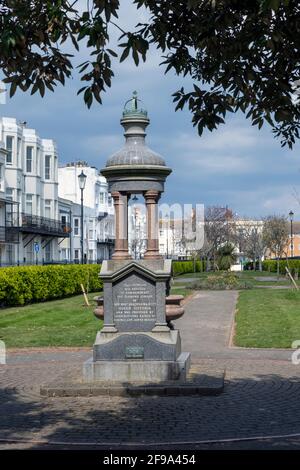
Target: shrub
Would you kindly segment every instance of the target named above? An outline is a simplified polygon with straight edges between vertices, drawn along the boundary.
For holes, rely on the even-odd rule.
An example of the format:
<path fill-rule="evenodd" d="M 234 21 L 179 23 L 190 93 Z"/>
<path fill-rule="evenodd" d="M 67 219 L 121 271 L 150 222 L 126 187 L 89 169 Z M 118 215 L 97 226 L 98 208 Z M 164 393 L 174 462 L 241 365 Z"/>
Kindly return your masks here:
<path fill-rule="evenodd" d="M 90 292 L 98 291 L 102 289 L 102 281 L 99 279 L 100 265 L 51 265 L 47 266 L 34 266 L 18 267 L 0 268 L 0 306 L 13 306 L 55 299 L 81 293 L 81 282 L 86 288 L 87 284 Z"/>
<path fill-rule="evenodd" d="M 247 281 L 242 281 L 235 273 L 228 271 L 224 271 L 226 272 L 221 272 L 208 275 L 206 278 L 198 280 L 191 284 L 190 288 L 194 290 L 199 290 L 203 289 L 212 290 L 227 290 L 244 289 L 251 288 L 251 284 L 247 283 Z"/>
<path fill-rule="evenodd" d="M 300 260 L 298 259 L 294 259 L 290 260 L 280 260 L 279 263 L 279 273 L 285 275 L 286 273 L 285 267 L 288 267 L 292 274 L 298 274 L 299 276 L 300 270 Z M 265 271 L 267 271 L 272 273 L 276 273 L 277 271 L 277 260 L 264 260 L 262 264 L 264 272 Z"/>
<path fill-rule="evenodd" d="M 173 276 L 177 276 L 181 274 L 188 273 L 193 273 L 194 271 L 194 261 L 173 261 L 172 264 L 172 272 Z M 205 269 L 205 262 L 196 259 L 195 264 L 195 272 L 203 272 Z"/>
<path fill-rule="evenodd" d="M 231 243 L 227 243 L 224 245 L 219 247 L 217 254 L 217 264 L 220 270 L 229 270 L 231 266 L 231 265 L 235 263 L 237 258 L 236 254 L 234 252 L 235 248 Z"/>

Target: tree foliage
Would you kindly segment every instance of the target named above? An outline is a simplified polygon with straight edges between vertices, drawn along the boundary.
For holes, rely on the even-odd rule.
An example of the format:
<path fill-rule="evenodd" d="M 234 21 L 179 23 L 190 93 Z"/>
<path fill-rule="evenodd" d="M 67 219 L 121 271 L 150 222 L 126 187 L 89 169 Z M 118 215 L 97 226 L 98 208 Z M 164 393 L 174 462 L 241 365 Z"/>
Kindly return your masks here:
<path fill-rule="evenodd" d="M 267 246 L 266 245 L 266 241 L 263 235 L 263 224 L 258 221 L 249 221 L 245 220 L 241 225 L 237 223 L 236 232 L 236 243 L 239 248 L 239 252 L 241 253 L 253 262 L 253 267 L 255 271 L 256 267 L 256 263 L 258 262 L 259 270 L 262 270 L 262 260 L 265 254 Z"/>
<path fill-rule="evenodd" d="M 218 268 L 217 263 L 218 251 L 221 246 L 229 244 L 235 240 L 235 220 L 232 211 L 226 207 L 214 206 L 208 206 L 205 211 L 204 218 L 204 243 L 202 248 L 200 251 L 200 256 L 204 256 L 207 260 L 207 269 L 210 268 L 210 262 L 212 262 L 212 269 Z"/>
<path fill-rule="evenodd" d="M 217 252 L 217 265 L 219 269 L 220 270 L 224 270 L 228 271 L 232 265 L 236 262 L 237 258 L 237 256 L 235 253 L 235 247 L 231 243 L 227 243 L 224 245 L 220 246 Z"/>
<path fill-rule="evenodd" d="M 277 257 L 277 272 L 279 276 L 279 260 L 284 254 L 285 256 L 289 240 L 289 229 L 286 217 L 282 215 L 272 215 L 274 216 L 269 216 L 264 219 L 263 228 L 263 237 L 265 245 L 268 248 L 270 257 Z"/>
<path fill-rule="evenodd" d="M 156 47 L 161 55 L 165 71 L 191 77 L 194 84 L 192 89 L 186 91 L 183 87 L 172 95 L 178 111 L 187 105 L 192 114 L 192 122 L 201 136 L 204 129 L 212 130 L 224 123 L 228 113 L 243 112 L 259 130 L 265 122 L 270 125 L 276 137 L 280 138 L 283 146 L 287 144 L 291 148 L 299 136 L 300 108 L 298 97 L 298 85 L 300 78 L 299 54 L 300 44 L 300 12 L 299 1 L 292 0 L 132 0 L 137 8 L 145 8 L 149 15 L 149 21 L 145 24 L 138 24 L 133 31 L 123 31 L 118 22 L 119 0 L 87 0 L 85 12 L 80 10 L 78 0 L 1 0 L 0 5 L 0 66 L 10 89 L 11 96 L 19 89 L 44 96 L 46 88 L 52 91 L 56 85 L 71 77 L 75 61 L 74 55 L 66 52 L 65 44 L 71 43 L 75 52 L 84 44 L 91 54 L 78 68 L 83 84 L 78 93 L 83 93 L 85 103 L 90 107 L 95 98 L 100 104 L 102 94 L 111 84 L 113 75 L 112 58 L 119 57 L 120 62 L 131 56 L 136 65 L 145 60 L 150 45 Z M 116 51 L 111 48 L 111 27 L 119 28 L 122 32 Z"/>

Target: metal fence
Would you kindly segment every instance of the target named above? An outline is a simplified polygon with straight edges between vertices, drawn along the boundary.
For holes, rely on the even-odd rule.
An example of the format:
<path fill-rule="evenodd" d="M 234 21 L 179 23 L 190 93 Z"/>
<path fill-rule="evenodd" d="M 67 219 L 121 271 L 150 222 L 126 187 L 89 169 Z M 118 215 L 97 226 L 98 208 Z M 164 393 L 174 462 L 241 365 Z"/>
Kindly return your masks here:
<path fill-rule="evenodd" d="M 27 229 L 29 231 L 36 231 L 39 233 L 59 234 L 62 236 L 66 237 L 70 236 L 71 228 L 70 224 L 63 223 L 59 220 L 23 213 L 21 214 L 22 226 L 21 230 L 24 231 Z"/>
<path fill-rule="evenodd" d="M 19 261 L 8 263 L 2 263 L 0 260 L 0 267 L 5 267 L 26 266 L 34 266 L 39 265 L 37 266 L 54 265 L 64 265 L 81 264 L 81 261 L 77 259 L 73 259 L 75 260 L 56 260 L 46 261 L 44 260 L 36 262 L 34 261 Z M 101 264 L 103 260 L 97 259 L 99 260 L 85 260 L 87 261 L 83 264 Z"/>

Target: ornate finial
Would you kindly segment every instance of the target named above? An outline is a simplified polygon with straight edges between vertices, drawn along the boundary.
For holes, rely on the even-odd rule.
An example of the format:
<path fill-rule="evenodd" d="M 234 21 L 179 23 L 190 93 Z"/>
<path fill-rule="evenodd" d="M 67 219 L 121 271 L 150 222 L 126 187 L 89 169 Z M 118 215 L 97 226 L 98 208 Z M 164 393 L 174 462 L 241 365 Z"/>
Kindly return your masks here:
<path fill-rule="evenodd" d="M 137 110 L 137 100 L 138 102 L 137 95 L 137 91 L 133 91 L 132 104 L 132 110 L 135 111 Z"/>
<path fill-rule="evenodd" d="M 147 111 L 141 107 L 141 103 L 142 103 L 140 99 L 137 98 L 138 94 L 136 90 L 134 90 L 132 94 L 132 98 L 126 102 L 124 108 L 123 113 L 123 117 L 128 116 L 136 115 L 140 115 L 147 118 Z"/>

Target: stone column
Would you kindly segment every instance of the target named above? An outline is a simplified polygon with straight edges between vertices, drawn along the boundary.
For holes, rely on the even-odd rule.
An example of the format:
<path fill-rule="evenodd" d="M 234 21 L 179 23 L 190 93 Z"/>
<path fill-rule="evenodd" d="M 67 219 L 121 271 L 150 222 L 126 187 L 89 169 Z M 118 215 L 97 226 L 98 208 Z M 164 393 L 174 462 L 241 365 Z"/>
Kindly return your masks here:
<path fill-rule="evenodd" d="M 112 256 L 112 259 L 129 259 L 130 257 L 128 251 L 128 197 L 127 193 L 119 192 L 117 191 L 112 193 L 113 201 L 114 199 L 115 217 L 115 250 Z"/>
<path fill-rule="evenodd" d="M 145 259 L 158 259 L 162 257 L 159 255 L 158 224 L 158 208 L 157 204 L 160 197 L 160 191 L 150 190 L 146 192 L 145 191 L 144 196 L 146 205 L 147 215 L 147 250 L 144 256 Z"/>

